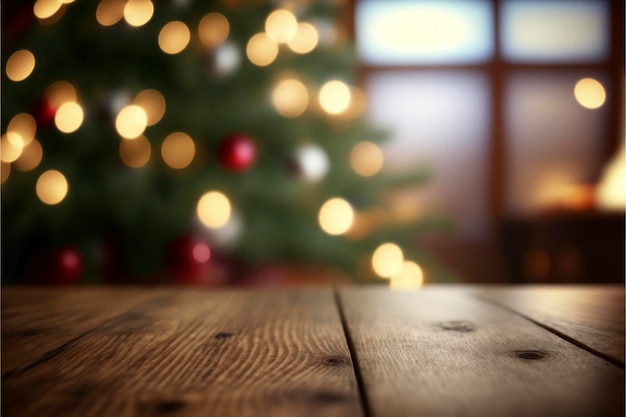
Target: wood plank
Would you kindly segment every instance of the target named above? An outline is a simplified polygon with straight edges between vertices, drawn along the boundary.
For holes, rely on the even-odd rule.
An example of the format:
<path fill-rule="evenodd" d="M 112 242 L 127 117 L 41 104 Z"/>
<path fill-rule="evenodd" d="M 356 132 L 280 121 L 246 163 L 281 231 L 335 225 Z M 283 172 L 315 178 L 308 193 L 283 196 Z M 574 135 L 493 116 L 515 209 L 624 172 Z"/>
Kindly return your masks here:
<path fill-rule="evenodd" d="M 3 386 L 2 416 L 144 416 L 165 414 L 192 416 L 208 415 L 221 416 L 317 416 L 360 416 L 361 408 L 355 377 L 339 314 L 331 290 L 253 291 L 202 291 L 172 289 L 167 296 L 161 296 L 105 323 L 56 354 L 53 360 L 44 362 L 24 373 L 5 379 Z"/>
<path fill-rule="evenodd" d="M 625 345 L 624 334 L 625 325 L 624 286 L 533 286 L 516 288 L 504 287 L 493 288 L 485 287 L 476 287 L 476 294 L 484 298 L 513 310 L 572 339 L 591 350 L 607 356 L 623 366 Z"/>
<path fill-rule="evenodd" d="M 549 417 L 570 416 L 623 416 L 624 394 L 624 370 L 572 344 L 519 316 L 474 297 L 465 288 L 428 288 L 411 292 L 394 292 L 381 288 L 364 288 L 344 289 L 340 290 L 340 303 L 348 330 L 348 334 L 371 416 L 544 416 Z"/>
<path fill-rule="evenodd" d="M 107 320 L 146 300 L 146 296 L 140 288 L 129 288 L 121 290 L 86 287 L 59 288 L 55 287 L 10 287 L 2 289 L 2 370 L 3 378 L 21 367 L 27 367 L 39 360 L 47 353 L 90 331 Z"/>

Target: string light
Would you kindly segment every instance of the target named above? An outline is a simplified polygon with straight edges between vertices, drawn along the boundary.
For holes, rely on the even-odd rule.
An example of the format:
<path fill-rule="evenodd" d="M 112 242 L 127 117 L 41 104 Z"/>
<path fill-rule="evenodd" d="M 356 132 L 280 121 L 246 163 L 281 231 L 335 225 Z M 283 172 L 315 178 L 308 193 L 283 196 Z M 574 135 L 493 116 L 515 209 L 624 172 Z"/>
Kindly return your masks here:
<path fill-rule="evenodd" d="M 277 43 L 264 33 L 258 33 L 251 37 L 247 45 L 246 52 L 248 59 L 255 65 L 263 67 L 272 63 L 276 58 L 278 54 L 278 47 Z"/>
<path fill-rule="evenodd" d="M 354 218 L 354 212 L 351 205 L 346 200 L 339 198 L 331 198 L 324 203 L 320 209 L 318 216 L 318 220 L 321 228 L 327 233 L 331 235 L 339 235 L 347 232 L 353 224 Z"/>
<path fill-rule="evenodd" d="M 77 130 L 82 124 L 84 117 L 83 109 L 77 102 L 64 102 L 58 109 L 55 114 L 55 124 L 58 130 L 64 133 L 71 133 Z"/>
<path fill-rule="evenodd" d="M 154 6 L 150 0 L 129 0 L 124 7 L 123 14 L 125 20 L 130 26 L 139 27 L 144 25 L 152 18 L 154 11 Z"/>
<path fill-rule="evenodd" d="M 16 145 L 8 139 L 6 134 L 0 138 L 0 160 L 3 162 L 9 163 L 13 162 L 18 159 L 21 154 L 23 150 L 23 146 Z"/>
<path fill-rule="evenodd" d="M 381 277 L 386 278 L 390 278 L 399 273 L 403 265 L 403 252 L 395 243 L 384 243 L 375 250 L 372 257 L 372 267 L 375 273 Z"/>
<path fill-rule="evenodd" d="M 390 284 L 390 288 L 396 290 L 410 290 L 420 288 L 423 284 L 423 272 L 421 267 L 416 263 L 412 261 L 404 261 L 399 272 L 391 277 Z"/>
<path fill-rule="evenodd" d="M 132 168 L 138 168 L 147 164 L 151 156 L 151 147 L 149 142 L 145 136 L 140 136 L 133 140 L 122 140 L 120 143 L 119 150 L 120 158 L 123 162 L 123 163 Z"/>
<path fill-rule="evenodd" d="M 17 146 L 26 146 L 34 139 L 37 127 L 35 119 L 29 113 L 20 113 L 12 118 L 7 127 L 7 139 Z"/>
<path fill-rule="evenodd" d="M 214 12 L 206 15 L 200 21 L 198 28 L 198 33 L 200 41 L 206 48 L 214 48 L 222 44 L 228 37 L 230 29 L 229 23 L 225 16 L 219 13 Z"/>
<path fill-rule="evenodd" d="M 190 32 L 188 27 L 181 21 L 173 21 L 166 24 L 159 33 L 158 40 L 158 44 L 162 51 L 168 54 L 177 54 L 183 51 L 187 46 L 190 40 Z"/>
<path fill-rule="evenodd" d="M 604 88 L 601 83 L 594 79 L 590 78 L 584 78 L 577 82 L 574 89 L 574 95 L 579 104 L 584 107 L 590 109 L 596 109 L 602 106 L 606 99 L 606 93 Z"/>
<path fill-rule="evenodd" d="M 51 107 L 57 109 L 63 104 L 67 102 L 73 102 L 77 101 L 77 94 L 75 88 L 69 82 L 65 81 L 57 81 L 48 86 L 44 93 L 44 96 Z"/>
<path fill-rule="evenodd" d="M 35 65 L 35 57 L 30 51 L 24 49 L 14 52 L 7 61 L 5 69 L 6 74 L 9 79 L 16 82 L 23 81 L 33 72 Z"/>
<path fill-rule="evenodd" d="M 272 95 L 272 102 L 278 113 L 287 118 L 293 118 L 301 115 L 307 108 L 309 99 L 308 92 L 304 84 L 298 80 L 294 79 L 288 79 L 280 82 L 275 88 Z"/>
<path fill-rule="evenodd" d="M 140 106 L 145 111 L 147 118 L 147 126 L 151 126 L 154 125 L 160 121 L 164 114 L 166 109 L 166 103 L 164 97 L 159 91 L 152 89 L 147 89 L 139 93 L 134 100 L 133 104 Z"/>
<path fill-rule="evenodd" d="M 102 0 L 99 4 L 96 11 L 96 18 L 99 23 L 103 26 L 111 26 L 115 24 L 121 20 L 124 16 L 124 9 L 126 4 L 126 0 Z"/>
<path fill-rule="evenodd" d="M 231 204 L 227 197 L 222 193 L 218 191 L 209 191 L 201 196 L 197 205 L 197 214 L 199 219 L 206 227 L 213 228 L 219 228 L 224 226 L 229 220 L 231 216 Z"/>
<path fill-rule="evenodd" d="M 40 163 L 42 159 L 43 155 L 43 151 L 40 143 L 35 138 L 28 145 L 24 147 L 21 154 L 14 164 L 17 169 L 24 172 L 30 171 L 37 167 Z"/>
<path fill-rule="evenodd" d="M 172 168 L 177 169 L 182 169 L 188 166 L 192 161 L 195 155 L 195 145 L 193 139 L 186 134 L 181 132 L 176 132 L 169 135 L 164 141 L 161 148 L 161 154 L 165 163 Z"/>
<path fill-rule="evenodd" d="M 48 170 L 41 174 L 36 183 L 36 191 L 37 195 L 42 202 L 46 204 L 53 205 L 60 203 L 66 196 L 68 191 L 68 184 L 64 175 L 56 170 Z"/>
<path fill-rule="evenodd" d="M 310 23 L 303 22 L 298 24 L 296 34 L 286 42 L 288 46 L 293 52 L 300 54 L 305 54 L 310 52 L 318 45 L 318 33 L 316 28 Z"/>
<path fill-rule="evenodd" d="M 58 0 L 37 0 L 34 5 L 33 8 L 34 15 L 39 19 L 46 19 L 51 17 L 58 12 L 61 7 L 63 3 Z"/>
<path fill-rule="evenodd" d="M 350 104 L 351 98 L 350 88 L 343 82 L 337 80 L 333 80 L 324 84 L 321 89 L 319 95 L 319 102 L 324 111 L 330 114 L 339 114 L 345 111 Z"/>
<path fill-rule="evenodd" d="M 120 136 L 126 139 L 134 139 L 140 136 L 144 132 L 147 125 L 147 117 L 146 112 L 142 107 L 132 104 L 121 109 L 116 118 L 115 123 L 116 130 Z"/>
<path fill-rule="evenodd" d="M 371 142 L 365 141 L 359 143 L 354 146 L 350 154 L 350 162 L 353 169 L 359 175 L 366 177 L 372 176 L 379 172 L 383 165 L 383 153 L 377 145 Z"/>
<path fill-rule="evenodd" d="M 268 36 L 278 43 L 284 43 L 288 41 L 296 35 L 298 28 L 298 23 L 296 17 L 289 11 L 284 9 L 280 9 L 272 12 L 267 18 L 265 24 L 265 29 Z"/>

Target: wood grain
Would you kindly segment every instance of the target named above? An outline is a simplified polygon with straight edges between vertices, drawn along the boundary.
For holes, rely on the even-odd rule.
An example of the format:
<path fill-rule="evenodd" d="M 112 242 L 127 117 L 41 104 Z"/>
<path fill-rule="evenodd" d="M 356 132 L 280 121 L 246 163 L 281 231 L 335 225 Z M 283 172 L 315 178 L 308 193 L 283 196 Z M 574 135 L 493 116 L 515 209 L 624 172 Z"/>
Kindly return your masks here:
<path fill-rule="evenodd" d="M 107 320 L 101 325 L 26 372 L 6 378 L 3 385 L 2 416 L 153 416 L 158 415 L 195 416 L 360 416 L 361 410 L 353 368 L 341 323 L 331 290 L 302 290 L 267 292 L 227 291 L 199 291 L 172 289 L 166 294 L 161 294 L 123 314 Z"/>
<path fill-rule="evenodd" d="M 146 299 L 146 294 L 140 288 L 127 288 L 123 290 L 83 287 L 56 288 L 52 287 L 14 287 L 2 289 L 2 371 L 3 379 L 20 368 L 30 366 L 50 352 L 90 331 L 107 320 L 126 311 Z"/>
<path fill-rule="evenodd" d="M 622 416 L 624 403 L 624 373 L 622 369 L 566 341 L 550 332 L 515 314 L 473 297 L 465 289 L 441 288 L 426 289 L 415 292 L 391 292 L 386 289 L 366 288 L 340 290 L 340 300 L 353 352 L 370 413 L 373 417 L 394 416 Z"/>
<path fill-rule="evenodd" d="M 625 298 L 623 286 L 569 286 L 565 287 L 549 286 L 535 286 L 531 287 L 505 288 L 484 288 L 475 290 L 478 295 L 500 305 L 507 307 L 560 333 L 597 352 L 604 354 L 623 366 L 625 345 L 624 340 L 625 316 L 624 302 Z"/>

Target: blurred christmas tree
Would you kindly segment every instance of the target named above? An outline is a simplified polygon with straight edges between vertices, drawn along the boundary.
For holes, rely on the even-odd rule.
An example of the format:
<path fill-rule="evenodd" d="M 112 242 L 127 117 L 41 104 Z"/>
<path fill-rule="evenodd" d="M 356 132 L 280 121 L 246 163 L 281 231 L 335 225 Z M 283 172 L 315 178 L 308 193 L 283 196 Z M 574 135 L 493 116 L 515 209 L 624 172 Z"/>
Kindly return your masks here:
<path fill-rule="evenodd" d="M 418 170 L 393 178 L 379 172 L 383 162 L 378 144 L 386 135 L 372 128 L 362 117 L 365 101 L 363 92 L 355 87 L 355 55 L 339 20 L 340 8 L 332 1 L 264 2 L 260 1 L 124 0 L 79 1 L 39 0 L 34 5 L 3 7 L 11 19 L 3 24 L 2 155 L 2 263 L 4 282 L 22 282 L 35 275 L 57 283 L 125 278 L 129 282 L 210 281 L 216 265 L 302 264 L 339 267 L 356 278 L 397 275 L 404 259 L 414 259 L 432 273 L 436 269 L 414 243 L 416 233 L 437 223 L 414 217 L 399 219 L 384 206 L 384 193 L 424 180 L 426 175 Z M 404 277 L 420 274 L 415 264 L 405 263 Z"/>

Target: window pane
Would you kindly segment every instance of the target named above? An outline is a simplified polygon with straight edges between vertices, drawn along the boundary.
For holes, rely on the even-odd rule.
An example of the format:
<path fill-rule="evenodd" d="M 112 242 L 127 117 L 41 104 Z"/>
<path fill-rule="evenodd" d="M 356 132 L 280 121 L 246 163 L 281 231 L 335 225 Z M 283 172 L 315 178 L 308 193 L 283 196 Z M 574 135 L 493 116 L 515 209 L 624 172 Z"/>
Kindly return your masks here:
<path fill-rule="evenodd" d="M 609 6 L 607 2 L 602 0 L 580 1 L 547 1 L 507 0 L 502 5 L 502 51 L 505 58 L 518 61 L 558 61 L 597 60 L 605 57 L 608 50 Z"/>
<path fill-rule="evenodd" d="M 388 71 L 374 74 L 368 78 L 369 115 L 378 125 L 392 129 L 392 136 L 383 148 L 385 155 L 385 170 L 402 170 L 408 167 L 422 166 L 430 168 L 432 176 L 429 182 L 404 195 L 398 196 L 398 200 L 410 205 L 414 212 L 432 209 L 447 212 L 459 225 L 459 234 L 468 237 L 478 237 L 485 232 L 487 215 L 487 157 L 489 114 L 489 90 L 487 77 L 477 72 L 461 71 L 452 74 L 429 72 Z"/>
<path fill-rule="evenodd" d="M 589 74 L 537 73 L 514 73 L 507 81 L 506 109 L 507 163 L 506 207 L 510 213 L 531 214 L 563 203 L 571 186 L 594 182 L 599 172 L 603 147 L 606 142 L 606 104 L 594 110 L 583 107 L 577 100 L 574 93 L 575 86 L 580 79 L 587 78 Z M 596 74 L 593 78 L 601 82 L 606 87 L 605 77 Z"/>
<path fill-rule="evenodd" d="M 491 1 L 457 1 L 356 1 L 356 43 L 361 59 L 367 64 L 428 64 L 480 62 L 489 59 L 493 54 L 492 35 L 493 31 Z"/>

